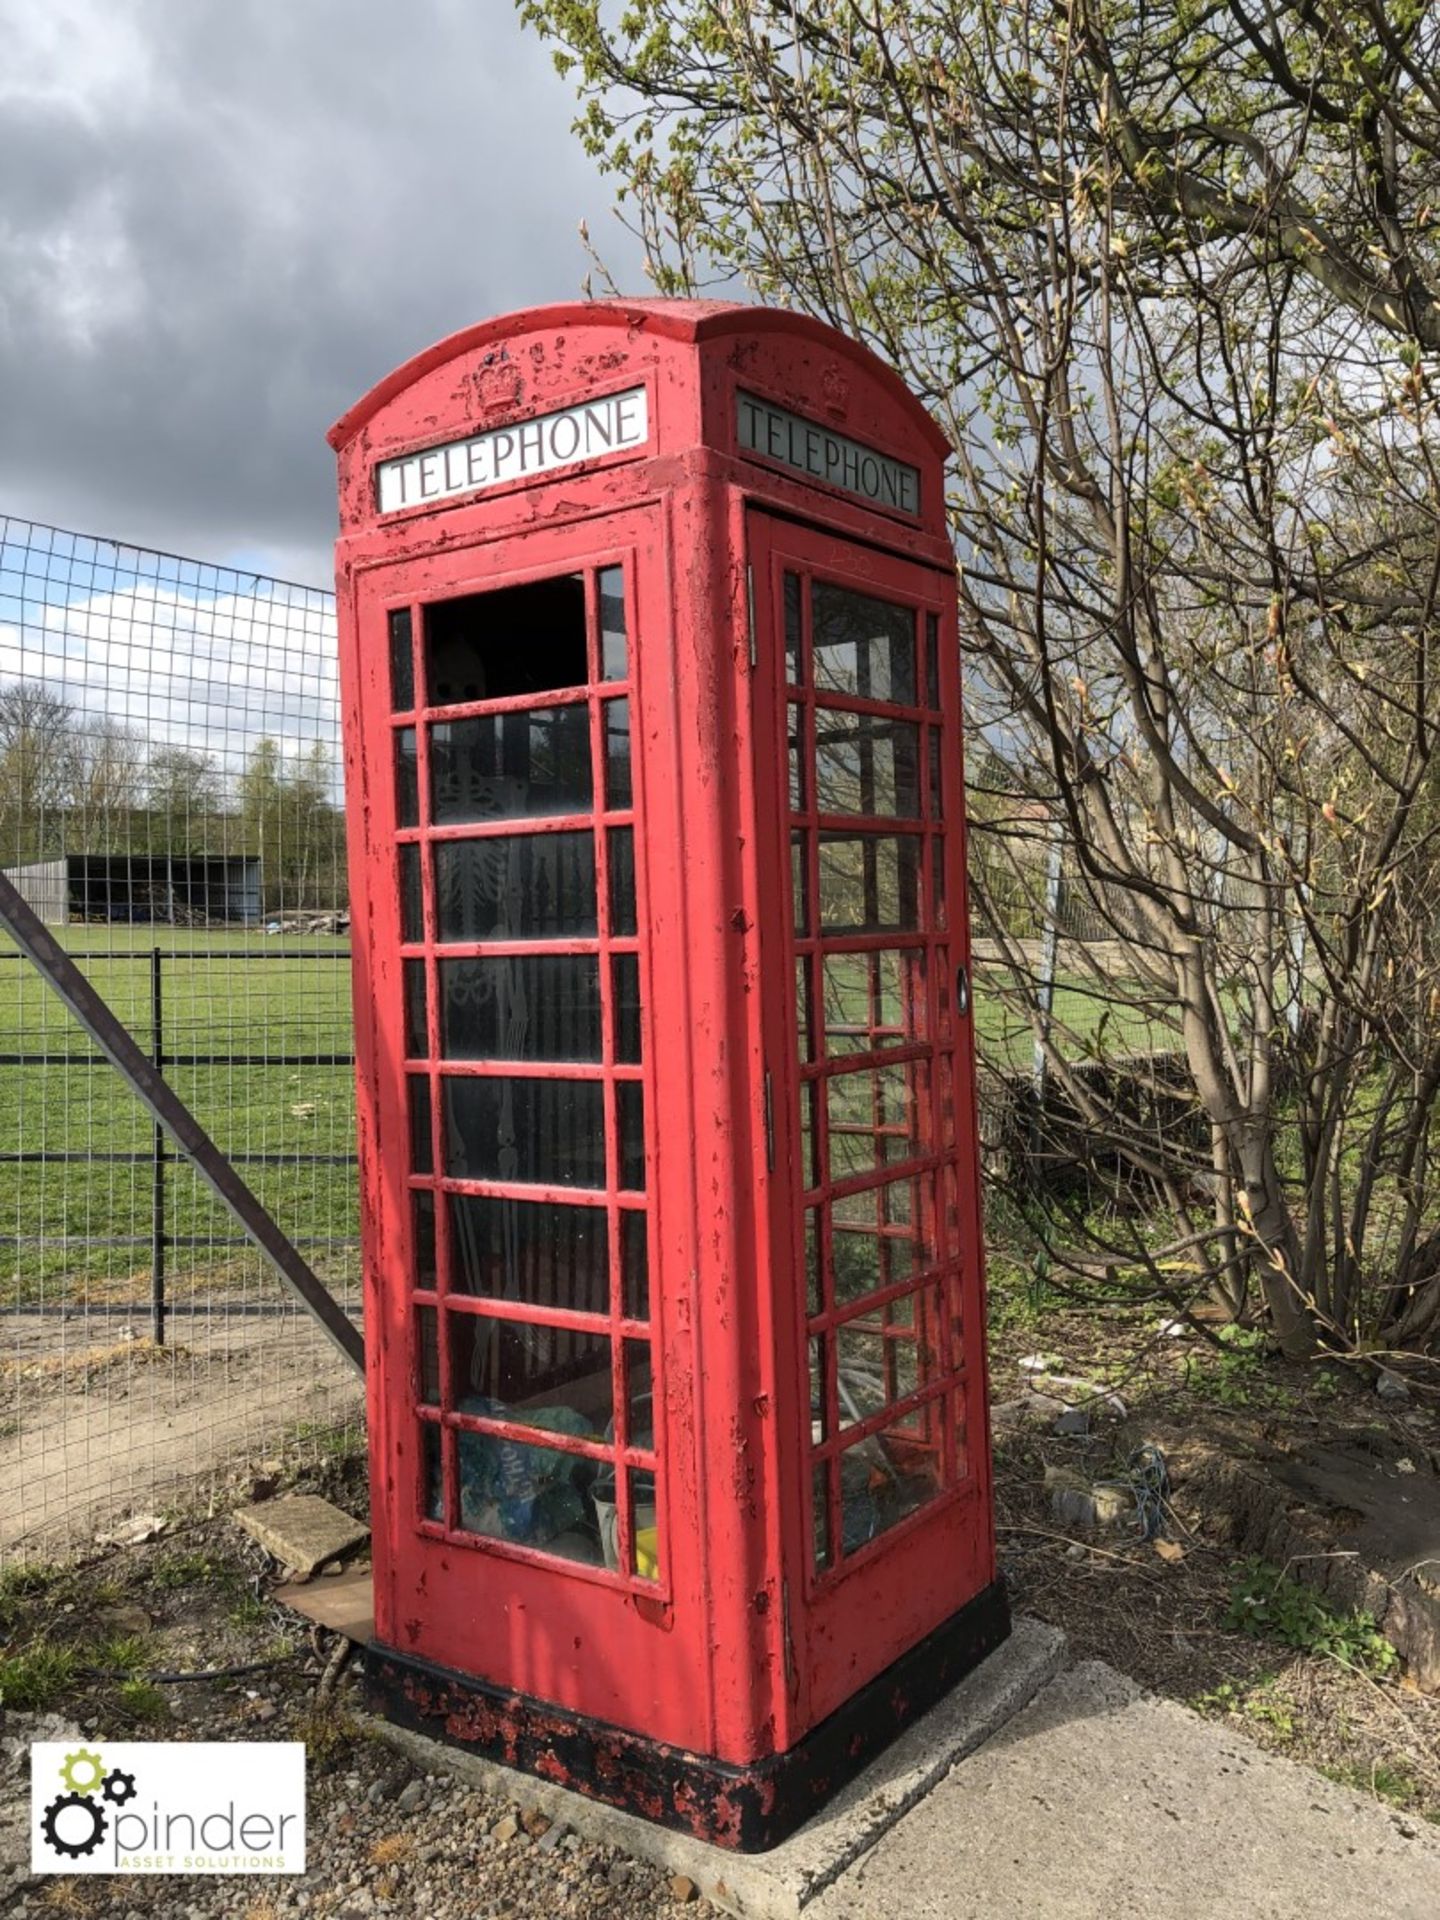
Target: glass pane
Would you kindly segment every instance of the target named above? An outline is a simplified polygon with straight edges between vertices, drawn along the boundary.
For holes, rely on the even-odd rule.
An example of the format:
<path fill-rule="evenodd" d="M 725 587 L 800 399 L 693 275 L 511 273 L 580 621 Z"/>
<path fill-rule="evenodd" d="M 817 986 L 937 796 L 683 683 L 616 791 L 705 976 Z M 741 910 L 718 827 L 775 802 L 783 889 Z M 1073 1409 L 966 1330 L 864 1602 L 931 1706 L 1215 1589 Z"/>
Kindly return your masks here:
<path fill-rule="evenodd" d="M 809 957 L 799 957 L 795 963 L 797 1035 L 799 1059 L 803 1062 L 816 1058 L 814 1011 Z"/>
<path fill-rule="evenodd" d="M 614 956 L 612 962 L 613 1002 L 615 1030 L 615 1056 L 618 1062 L 637 1065 L 641 1059 L 641 1016 L 638 954 L 622 953 Z"/>
<path fill-rule="evenodd" d="M 939 709 L 939 617 L 932 612 L 925 615 L 925 697 L 927 706 L 932 709 Z"/>
<path fill-rule="evenodd" d="M 601 678 L 606 681 L 623 680 L 627 672 L 627 630 L 623 570 L 620 566 L 602 569 L 599 576 L 599 606 L 601 637 Z"/>
<path fill-rule="evenodd" d="M 412 1283 L 417 1289 L 434 1291 L 436 1285 L 437 1263 L 436 1255 L 435 1200 L 433 1192 L 426 1190 L 414 1190 L 412 1194 L 413 1271 Z"/>
<path fill-rule="evenodd" d="M 627 1209 L 620 1213 L 621 1255 L 623 1266 L 623 1312 L 627 1318 L 637 1321 L 649 1320 L 647 1216 L 643 1211 Z"/>
<path fill-rule="evenodd" d="M 542 1308 L 609 1314 L 609 1269 L 606 1212 L 599 1207 L 474 1195 L 451 1195 L 446 1198 L 450 1237 L 450 1287 L 457 1292 L 529 1304 Z"/>
<path fill-rule="evenodd" d="M 816 714 L 815 805 L 818 812 L 919 819 L 920 815 L 919 764 L 919 727 L 912 722 L 883 720 L 875 716 L 818 709 Z"/>
<path fill-rule="evenodd" d="M 936 928 L 943 929 L 947 926 L 946 879 L 945 866 L 946 858 L 945 839 L 937 835 L 930 840 L 931 853 L 932 893 Z"/>
<path fill-rule="evenodd" d="M 440 1406 L 441 1386 L 438 1335 L 438 1312 L 436 1308 L 423 1306 L 415 1309 L 418 1335 L 418 1394 L 421 1405 Z"/>
<path fill-rule="evenodd" d="M 827 1569 L 831 1563 L 831 1552 L 828 1495 L 829 1472 L 827 1462 L 816 1463 L 812 1473 L 812 1504 L 814 1565 L 817 1572 Z"/>
<path fill-rule="evenodd" d="M 418 844 L 407 843 L 400 846 L 400 885 L 401 939 L 407 943 L 420 943 L 423 939 L 423 917 L 420 854 Z"/>
<path fill-rule="evenodd" d="M 443 1083 L 444 1171 L 452 1177 L 602 1189 L 605 1179 L 602 1087 L 599 1082 L 505 1078 L 447 1077 Z"/>
<path fill-rule="evenodd" d="M 613 811 L 629 810 L 633 801 L 630 737 L 630 708 L 627 698 L 606 701 L 602 708 L 605 736 L 606 775 L 606 806 Z"/>
<path fill-rule="evenodd" d="M 784 619 L 787 678 L 790 684 L 799 685 L 803 683 L 801 580 L 797 574 L 787 571 L 783 578 Z"/>
<path fill-rule="evenodd" d="M 443 1483 L 441 1462 L 442 1452 L 442 1438 L 440 1426 L 429 1422 L 422 1422 L 420 1428 L 421 1450 L 421 1488 L 422 1510 L 426 1517 L 433 1521 L 444 1521 Z"/>
<path fill-rule="evenodd" d="M 938 729 L 932 727 L 928 732 L 929 798 L 929 817 L 936 821 L 942 820 L 944 813 L 940 750 L 941 737 Z"/>
<path fill-rule="evenodd" d="M 413 726 L 395 730 L 395 781 L 397 826 L 401 828 L 416 827 L 419 823 L 419 788 L 417 734 Z"/>
<path fill-rule="evenodd" d="M 614 1415 L 609 1334 L 575 1330 L 450 1310 L 446 1315 L 450 1345 L 451 1385 L 457 1412 L 543 1427 L 550 1432 L 598 1440 L 606 1438 Z"/>
<path fill-rule="evenodd" d="M 637 1081 L 618 1081 L 616 1086 L 617 1122 L 620 1140 L 620 1185 L 625 1189 L 639 1192 L 645 1189 L 645 1154 L 642 1085 Z"/>
<path fill-rule="evenodd" d="M 491 1434 L 460 1431 L 456 1437 L 462 1527 L 470 1533 L 542 1551 L 573 1562 L 596 1566 L 604 1564 L 597 1506 L 591 1490 L 596 1484 L 596 1462 L 546 1445 L 501 1438 Z"/>
<path fill-rule="evenodd" d="M 634 1572 L 642 1579 L 654 1581 L 659 1579 L 659 1528 L 654 1474 L 636 1472 L 627 1476 L 631 1490 L 631 1535 L 633 1546 Z"/>
<path fill-rule="evenodd" d="M 807 1314 L 812 1316 L 822 1311 L 821 1274 L 821 1247 L 820 1208 L 806 1210 L 804 1230 L 804 1254 Z"/>
<path fill-rule="evenodd" d="M 820 1162 L 820 1142 L 817 1122 L 818 1108 L 818 1087 L 812 1083 L 800 1087 L 801 1172 L 804 1185 L 811 1188 L 819 1187 L 824 1177 Z"/>
<path fill-rule="evenodd" d="M 914 1302 L 908 1299 L 892 1303 L 880 1313 L 846 1323 L 836 1330 L 837 1373 L 842 1426 L 860 1423 L 886 1406 L 915 1392 L 922 1379 L 919 1331 L 912 1325 Z M 934 1377 L 933 1357 L 926 1348 L 924 1379 Z"/>
<path fill-rule="evenodd" d="M 843 1551 L 849 1555 L 933 1498 L 941 1489 L 941 1451 L 944 1429 L 938 1400 L 920 1410 L 921 1419 L 911 1416 L 845 1450 L 840 1457 Z"/>
<path fill-rule="evenodd" d="M 791 838 L 792 880 L 792 902 L 796 936 L 803 937 L 809 934 L 810 920 L 808 908 L 809 888 L 808 855 L 808 835 L 802 832 L 793 832 Z"/>
<path fill-rule="evenodd" d="M 442 941 L 563 939 L 593 936 L 598 932 L 593 835 L 583 831 L 510 836 L 437 843 L 435 849 L 438 937 Z"/>
<path fill-rule="evenodd" d="M 442 1056 L 459 1060 L 521 1060 L 599 1062 L 602 1056 L 598 958 L 593 955 L 543 955 L 440 960 L 438 967 Z"/>
<path fill-rule="evenodd" d="M 882 950 L 865 953 L 824 953 L 822 959 L 825 1018 L 825 1051 L 831 1057 L 881 1050 L 885 1047 L 912 1043 L 923 1035 L 924 985 L 924 955 L 919 950 L 891 951 Z"/>
<path fill-rule="evenodd" d="M 408 1076 L 408 1089 L 411 1147 L 411 1172 L 418 1174 L 430 1174 L 434 1171 L 429 1077 L 417 1074 Z"/>
<path fill-rule="evenodd" d="M 821 931 L 834 934 L 915 930 L 919 925 L 919 838 L 873 834 L 821 834 L 819 853 Z"/>
<path fill-rule="evenodd" d="M 613 828 L 608 835 L 610 910 L 610 934 L 617 936 L 631 936 L 637 933 L 634 838 L 633 828 Z"/>
<path fill-rule="evenodd" d="M 403 965 L 405 1044 L 407 1058 L 419 1058 L 429 1056 L 425 964 L 423 960 L 404 960 Z"/>
<path fill-rule="evenodd" d="M 920 1113 L 925 1072 L 924 1063 L 910 1063 L 837 1075 L 827 1081 L 830 1177 L 838 1182 L 884 1165 L 916 1157 L 925 1148 Z"/>
<path fill-rule="evenodd" d="M 915 620 L 909 609 L 817 579 L 811 585 L 814 673 L 816 688 L 906 706 L 915 706 Z"/>
<path fill-rule="evenodd" d="M 811 1434 L 812 1444 L 819 1444 L 829 1437 L 828 1386 L 827 1380 L 828 1338 L 824 1333 L 812 1336 L 809 1342 L 809 1383 Z"/>
<path fill-rule="evenodd" d="M 431 817 L 436 824 L 458 824 L 493 820 L 587 813 L 593 804 L 588 706 L 578 704 L 483 716 L 430 726 Z"/>
<path fill-rule="evenodd" d="M 653 1452 L 655 1445 L 655 1426 L 651 1353 L 649 1340 L 628 1339 L 623 1344 L 628 1444 L 633 1448 Z"/>
<path fill-rule="evenodd" d="M 432 604 L 424 610 L 425 671 L 429 705 L 442 706 L 583 686 L 588 682 L 584 578 L 573 574 Z"/>
<path fill-rule="evenodd" d="M 411 610 L 406 607 L 390 610 L 388 620 L 392 705 L 397 712 L 411 711 L 415 706 Z"/>
<path fill-rule="evenodd" d="M 789 775 L 789 802 L 792 813 L 805 811 L 807 786 L 805 774 L 806 753 L 804 736 L 805 708 L 792 702 L 788 712 L 787 738 Z"/>

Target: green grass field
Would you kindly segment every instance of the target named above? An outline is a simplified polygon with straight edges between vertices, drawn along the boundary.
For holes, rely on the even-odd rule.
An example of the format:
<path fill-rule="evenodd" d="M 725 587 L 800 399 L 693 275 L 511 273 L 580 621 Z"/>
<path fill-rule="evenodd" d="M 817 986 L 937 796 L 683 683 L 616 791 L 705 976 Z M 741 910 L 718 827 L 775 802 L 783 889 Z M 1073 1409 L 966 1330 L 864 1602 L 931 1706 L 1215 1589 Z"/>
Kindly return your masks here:
<path fill-rule="evenodd" d="M 223 1151 L 274 1163 L 239 1162 L 239 1172 L 317 1267 L 337 1277 L 354 1274 L 357 1209 L 353 1154 L 354 1103 L 351 1067 L 286 1064 L 287 1054 L 348 1053 L 351 1045 L 350 979 L 344 938 L 146 927 L 66 928 L 64 939 L 106 1001 L 146 1049 L 152 1045 L 152 949 L 162 950 L 163 1036 L 167 1077 Z M 0 961 L 0 1054 L 45 1054 L 46 1065 L 0 1065 L 0 1303 L 98 1299 L 144 1303 L 150 1291 L 153 1127 L 143 1109 L 31 967 L 7 946 Z M 169 1250 L 169 1295 L 249 1287 L 260 1271 L 257 1256 L 225 1244 L 238 1230 L 187 1165 L 170 1164 L 165 1176 L 168 1231 L 206 1243 Z M 1125 1055 L 1174 1044 L 1174 1032 L 1157 1023 L 1118 1030 L 1105 1002 L 1084 982 L 1070 977 L 1058 986 L 1056 1016 L 1079 1036 L 1073 1050 Z M 1026 1071 L 1033 1055 L 1030 1029 L 1017 1010 L 988 989 L 983 972 L 976 980 L 975 1011 L 982 1055 L 994 1067 Z M 261 1064 L 184 1065 L 175 1057 L 198 1053 L 259 1057 Z M 37 1165 L 4 1159 L 21 1151 L 55 1156 Z M 330 1156 L 329 1163 L 308 1164 L 301 1155 Z"/>
<path fill-rule="evenodd" d="M 353 1154 L 354 1100 L 351 1067 L 284 1064 L 287 1054 L 347 1053 L 351 1045 L 350 982 L 345 939 L 305 936 L 269 937 L 242 929 L 66 928 L 65 941 L 111 1008 L 148 1051 L 153 1042 L 151 950 L 162 948 L 163 1046 L 168 1059 L 189 1054 L 258 1056 L 262 1065 L 166 1065 L 167 1078 L 225 1152 L 281 1162 L 240 1164 L 241 1174 L 293 1237 L 328 1242 L 352 1239 L 357 1231 L 354 1171 L 347 1164 L 307 1165 L 298 1156 Z M 13 1301 L 69 1295 L 144 1300 L 149 1294 L 153 1127 L 142 1107 L 34 970 L 7 947 L 0 963 L 0 1055 L 45 1053 L 46 1065 L 0 1065 L 0 1156 L 20 1152 L 89 1157 L 23 1165 L 0 1159 L 0 1297 Z M 167 1224 L 172 1235 L 201 1237 L 209 1244 L 170 1250 L 171 1290 L 177 1299 L 200 1278 L 212 1286 L 221 1268 L 238 1284 L 256 1271 L 256 1256 L 220 1245 L 238 1230 L 188 1167 L 172 1165 L 166 1175 Z M 318 1265 L 353 1265 L 353 1257 L 312 1245 L 305 1251 Z M 143 1244 L 115 1247 L 97 1243 L 130 1236 Z"/>

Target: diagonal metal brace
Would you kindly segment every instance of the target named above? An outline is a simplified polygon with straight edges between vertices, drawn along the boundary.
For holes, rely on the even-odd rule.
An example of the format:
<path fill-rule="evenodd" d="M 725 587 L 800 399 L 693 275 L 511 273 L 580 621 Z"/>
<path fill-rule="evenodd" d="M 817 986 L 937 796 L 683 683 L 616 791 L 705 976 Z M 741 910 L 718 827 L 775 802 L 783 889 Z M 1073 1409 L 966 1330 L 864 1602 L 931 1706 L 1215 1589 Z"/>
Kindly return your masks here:
<path fill-rule="evenodd" d="M 363 1336 L 302 1256 L 102 998 L 6 876 L 0 872 L 0 920 L 35 967 L 257 1247 L 350 1363 L 363 1373 L 365 1364 Z"/>

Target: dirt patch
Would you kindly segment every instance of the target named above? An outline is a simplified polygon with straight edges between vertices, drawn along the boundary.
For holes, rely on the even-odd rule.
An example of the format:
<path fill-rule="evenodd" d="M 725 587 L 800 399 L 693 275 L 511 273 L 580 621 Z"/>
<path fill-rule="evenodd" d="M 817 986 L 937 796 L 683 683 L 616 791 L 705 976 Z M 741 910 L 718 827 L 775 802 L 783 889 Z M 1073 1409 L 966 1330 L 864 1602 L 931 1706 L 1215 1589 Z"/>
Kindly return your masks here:
<path fill-rule="evenodd" d="M 233 1481 L 250 1459 L 282 1450 L 288 1439 L 311 1437 L 321 1447 L 334 1429 L 363 1418 L 363 1384 L 306 1315 L 281 1306 L 269 1314 L 231 1312 L 221 1305 L 176 1320 L 174 1343 L 157 1350 L 147 1338 L 118 1339 L 116 1322 L 104 1316 L 29 1314 L 7 1316 L 8 1350 L 0 1367 L 0 1562 L 17 1553 L 48 1555 L 82 1544 L 126 1514 L 192 1504 L 210 1488 Z"/>
<path fill-rule="evenodd" d="M 1105 1659 L 1155 1691 L 1235 1723 L 1254 1739 L 1397 1806 L 1440 1820 L 1440 1697 L 1419 1692 L 1414 1670 L 1372 1671 L 1347 1650 L 1371 1644 L 1368 1628 L 1343 1626 L 1357 1606 L 1385 1618 L 1385 1582 L 1367 1586 L 1353 1542 L 1360 1529 L 1371 1552 L 1382 1537 L 1408 1540 L 1440 1490 L 1434 1470 L 1440 1423 L 1424 1399 L 1383 1402 L 1367 1383 L 1330 1367 L 1292 1368 L 1254 1347 L 1219 1351 L 1193 1336 L 1180 1341 L 1119 1316 L 1056 1313 L 1000 1331 L 991 1358 L 996 1402 L 1016 1401 L 1036 1389 L 1068 1403 L 1085 1397 L 1073 1387 L 1047 1388 L 1057 1374 L 1088 1381 L 1116 1398 L 1091 1398 L 1088 1433 L 1057 1433 L 1052 1411 L 1024 1414 L 995 1436 L 1000 1553 L 1019 1607 L 1066 1629 L 1075 1656 Z M 1142 1440 L 1160 1444 L 1172 1475 L 1167 1537 L 1161 1547 L 1136 1539 L 1133 1528 L 1090 1534 L 1056 1524 L 1045 1469 L 1067 1469 L 1092 1481 L 1121 1476 Z M 1236 1626 L 1246 1591 L 1270 1577 L 1264 1568 L 1301 1574 L 1336 1621 L 1341 1658 Z M 1339 1501 L 1340 1481 L 1329 1480 L 1329 1500 L 1305 1479 L 1345 1461 L 1352 1504 Z M 1020 1363 L 1049 1360 L 1042 1373 Z"/>

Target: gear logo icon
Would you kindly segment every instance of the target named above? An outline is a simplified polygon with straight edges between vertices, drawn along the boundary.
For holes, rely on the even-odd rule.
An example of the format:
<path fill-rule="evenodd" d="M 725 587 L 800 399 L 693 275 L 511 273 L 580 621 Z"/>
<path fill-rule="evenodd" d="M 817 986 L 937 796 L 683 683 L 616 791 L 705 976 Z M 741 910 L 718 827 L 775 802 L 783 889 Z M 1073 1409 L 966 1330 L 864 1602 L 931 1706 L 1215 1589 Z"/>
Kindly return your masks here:
<path fill-rule="evenodd" d="M 104 1809 L 90 1791 L 72 1791 L 57 1796 L 46 1809 L 41 1825 L 43 1837 L 54 1852 L 62 1857 L 81 1858 L 94 1852 L 104 1838 L 109 1822 Z M 84 1822 L 73 1817 L 77 1811 L 89 1819 L 89 1833 L 83 1833 Z M 67 1814 L 72 1817 L 65 1820 L 65 1833 L 61 1832 L 61 1822 Z"/>
<path fill-rule="evenodd" d="M 116 1769 L 106 1774 L 101 1787 L 103 1798 L 112 1805 L 123 1806 L 135 1797 L 137 1791 L 134 1776 L 120 1769 Z"/>
<path fill-rule="evenodd" d="M 90 1795 L 101 1787 L 105 1771 L 100 1753 L 83 1748 L 67 1754 L 59 1770 L 62 1781 L 72 1795 Z"/>

